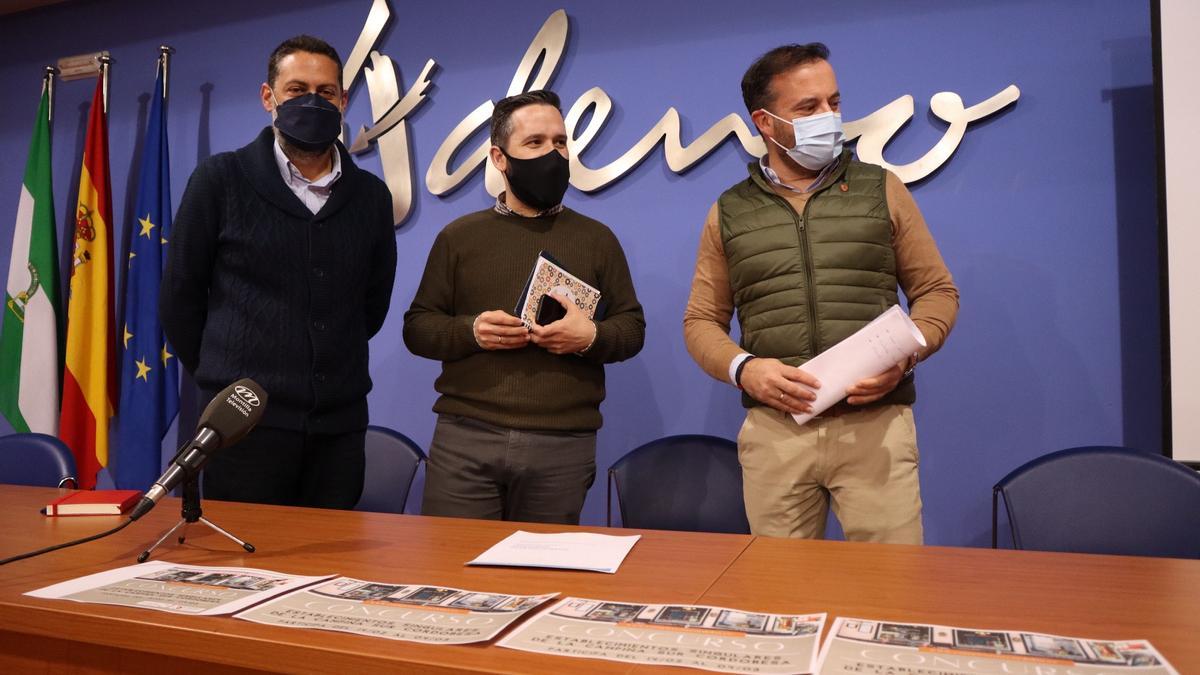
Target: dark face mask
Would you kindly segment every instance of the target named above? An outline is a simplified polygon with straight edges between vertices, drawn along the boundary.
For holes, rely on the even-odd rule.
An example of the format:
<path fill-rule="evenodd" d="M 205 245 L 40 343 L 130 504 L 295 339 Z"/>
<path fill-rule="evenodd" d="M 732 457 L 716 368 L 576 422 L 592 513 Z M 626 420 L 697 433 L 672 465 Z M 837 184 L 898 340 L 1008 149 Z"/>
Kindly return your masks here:
<path fill-rule="evenodd" d="M 539 211 L 543 211 L 561 203 L 569 182 L 569 160 L 553 149 L 540 157 L 529 159 L 517 159 L 500 149 L 508 160 L 507 180 L 514 196 L 525 204 Z"/>
<path fill-rule="evenodd" d="M 277 105 L 274 125 L 283 135 L 290 144 L 304 151 L 319 152 L 328 149 L 341 133 L 342 119 L 341 113 L 335 105 L 315 93 L 311 93 L 287 100 Z"/>

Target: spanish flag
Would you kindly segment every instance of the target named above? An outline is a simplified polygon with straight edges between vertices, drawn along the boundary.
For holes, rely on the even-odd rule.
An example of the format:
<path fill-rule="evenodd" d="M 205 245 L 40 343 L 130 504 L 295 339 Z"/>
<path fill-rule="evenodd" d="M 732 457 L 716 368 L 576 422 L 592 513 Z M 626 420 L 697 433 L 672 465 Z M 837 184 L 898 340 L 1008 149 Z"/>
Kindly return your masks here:
<path fill-rule="evenodd" d="M 107 465 L 109 419 L 113 413 L 116 383 L 113 336 L 112 219 L 107 130 L 102 75 L 98 80 L 91 106 L 78 194 L 68 309 L 60 426 L 59 437 L 71 448 L 76 459 L 80 488 L 93 489 L 100 469 Z"/>

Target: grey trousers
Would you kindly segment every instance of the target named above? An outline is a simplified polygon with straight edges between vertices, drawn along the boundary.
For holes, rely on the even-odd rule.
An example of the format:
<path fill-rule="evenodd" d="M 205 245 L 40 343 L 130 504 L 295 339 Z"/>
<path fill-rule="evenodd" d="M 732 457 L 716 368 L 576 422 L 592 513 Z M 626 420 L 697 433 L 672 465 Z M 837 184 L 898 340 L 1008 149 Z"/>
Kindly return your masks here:
<path fill-rule="evenodd" d="M 548 432 L 510 429 L 459 416 L 439 415 L 429 452 L 422 510 L 423 515 L 563 524 L 578 524 L 585 497 L 595 478 L 596 432 Z"/>

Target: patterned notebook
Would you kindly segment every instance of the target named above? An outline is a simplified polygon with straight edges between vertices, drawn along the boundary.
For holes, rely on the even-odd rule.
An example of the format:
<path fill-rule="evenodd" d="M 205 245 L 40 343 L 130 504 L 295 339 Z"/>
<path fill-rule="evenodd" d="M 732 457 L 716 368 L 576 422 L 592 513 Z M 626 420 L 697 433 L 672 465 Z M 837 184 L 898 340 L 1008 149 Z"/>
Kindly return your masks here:
<path fill-rule="evenodd" d="M 535 323 L 543 296 L 552 292 L 569 298 L 589 318 L 595 318 L 601 299 L 601 292 L 567 271 L 545 251 L 541 251 L 515 309 L 515 314 L 530 330 Z M 547 297 L 546 302 L 556 302 Z"/>

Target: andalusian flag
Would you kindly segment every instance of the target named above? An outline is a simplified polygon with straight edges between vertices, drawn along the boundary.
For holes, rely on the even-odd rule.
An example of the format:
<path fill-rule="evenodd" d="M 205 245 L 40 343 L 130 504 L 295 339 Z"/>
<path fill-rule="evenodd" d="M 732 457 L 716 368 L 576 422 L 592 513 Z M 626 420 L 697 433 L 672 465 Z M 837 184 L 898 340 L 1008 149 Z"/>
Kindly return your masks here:
<path fill-rule="evenodd" d="M 78 194 L 68 316 L 60 427 L 60 437 L 72 450 L 76 459 L 80 488 L 94 489 L 98 471 L 107 465 L 109 419 L 113 413 L 116 383 L 113 341 L 112 223 L 106 116 L 104 109 L 102 75 L 98 80 L 91 106 Z"/>
<path fill-rule="evenodd" d="M 52 191 L 48 88 L 44 83 L 19 200 L 6 290 L 0 344 L 0 412 L 17 432 L 36 432 L 58 435 L 60 360 L 59 322 L 60 312 L 56 232 Z"/>
<path fill-rule="evenodd" d="M 158 315 L 158 302 L 166 244 L 169 237 L 171 218 L 169 167 L 162 61 L 160 61 L 145 138 L 134 221 L 127 234 L 131 239 L 124 295 L 124 315 L 117 442 L 112 473 L 118 488 L 146 490 L 161 473 L 161 442 L 179 407 L 177 362 L 165 341 Z"/>

